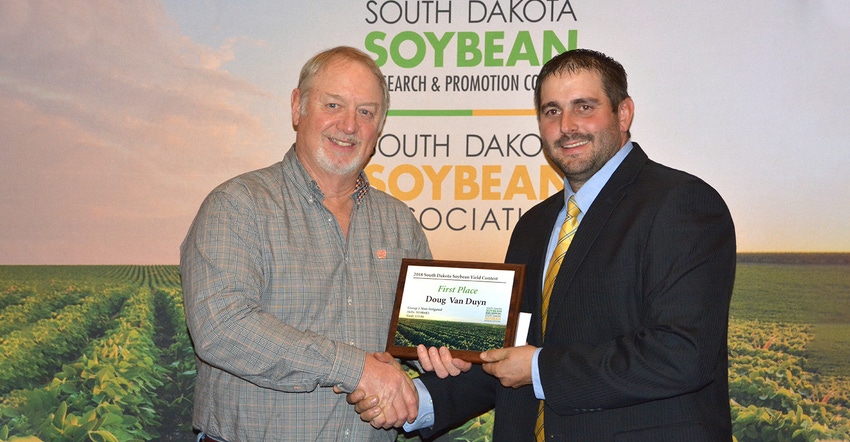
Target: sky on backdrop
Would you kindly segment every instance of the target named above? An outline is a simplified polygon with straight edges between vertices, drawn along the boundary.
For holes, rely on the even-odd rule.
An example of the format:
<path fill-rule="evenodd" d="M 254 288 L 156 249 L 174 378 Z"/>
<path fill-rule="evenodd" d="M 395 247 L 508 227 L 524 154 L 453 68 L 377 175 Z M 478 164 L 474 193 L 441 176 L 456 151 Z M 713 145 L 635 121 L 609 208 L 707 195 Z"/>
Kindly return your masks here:
<path fill-rule="evenodd" d="M 228 177 L 278 161 L 294 137 L 287 103 L 303 58 L 292 47 L 307 40 L 310 54 L 325 46 L 315 40 L 344 41 L 347 20 L 363 21 L 363 17 L 317 17 L 332 12 L 332 1 L 304 2 L 258 1 L 245 2 L 201 1 L 132 2 L 67 0 L 62 2 L 11 0 L 0 4 L 0 264 L 176 264 L 179 245 L 204 195 Z M 850 150 L 844 146 L 850 134 L 850 62 L 845 43 L 850 40 L 850 9 L 845 1 L 757 2 L 744 6 L 718 2 L 693 7 L 714 8 L 695 12 L 677 4 L 660 20 L 633 32 L 684 36 L 651 43 L 620 32 L 591 41 L 598 47 L 617 46 L 632 81 L 632 93 L 638 103 L 634 135 L 645 146 L 674 146 L 649 156 L 699 174 L 716 187 L 727 200 L 737 224 L 739 251 L 849 251 Z M 664 82 L 638 81 L 653 76 L 657 65 L 639 61 L 648 58 L 686 60 L 669 66 Z M 677 99 L 695 89 L 709 90 L 697 101 Z M 804 213 L 799 222 L 789 220 L 795 210 Z M 728 13 L 728 30 L 716 15 Z"/>

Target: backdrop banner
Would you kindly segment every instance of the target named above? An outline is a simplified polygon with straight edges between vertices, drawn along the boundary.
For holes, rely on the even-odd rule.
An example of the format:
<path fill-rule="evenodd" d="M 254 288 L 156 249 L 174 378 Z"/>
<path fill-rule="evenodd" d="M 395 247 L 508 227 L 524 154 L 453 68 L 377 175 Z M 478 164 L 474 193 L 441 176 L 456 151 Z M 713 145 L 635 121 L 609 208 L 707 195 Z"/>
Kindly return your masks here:
<path fill-rule="evenodd" d="M 850 127 L 845 121 L 850 112 L 850 57 L 842 56 L 850 36 L 850 3 L 841 0 L 742 2 L 727 0 L 704 2 L 549 0 L 355 0 L 213 2 L 170 0 L 137 3 L 106 0 L 0 2 L 0 214 L 0 441 L 28 435 L 44 440 L 97 439 L 185 440 L 191 436 L 190 409 L 195 364 L 183 317 L 178 249 L 203 199 L 218 184 L 238 174 L 277 163 L 294 141 L 289 100 L 303 62 L 319 51 L 339 44 L 361 48 L 379 63 L 392 96 L 389 116 L 366 172 L 372 185 L 406 202 L 428 236 L 435 259 L 502 263 L 515 222 L 530 208 L 562 188 L 563 180 L 543 158 L 532 93 L 541 66 L 554 55 L 577 47 L 602 51 L 624 64 L 636 110 L 631 133 L 653 160 L 695 174 L 716 188 L 728 203 L 736 225 L 740 262 L 732 304 L 730 332 L 730 390 L 736 440 L 850 440 L 848 341 L 850 334 L 849 209 Z M 489 438 L 493 414 L 486 414 L 445 436 L 443 440 Z M 805 215 L 788 223 L 791 212 Z"/>

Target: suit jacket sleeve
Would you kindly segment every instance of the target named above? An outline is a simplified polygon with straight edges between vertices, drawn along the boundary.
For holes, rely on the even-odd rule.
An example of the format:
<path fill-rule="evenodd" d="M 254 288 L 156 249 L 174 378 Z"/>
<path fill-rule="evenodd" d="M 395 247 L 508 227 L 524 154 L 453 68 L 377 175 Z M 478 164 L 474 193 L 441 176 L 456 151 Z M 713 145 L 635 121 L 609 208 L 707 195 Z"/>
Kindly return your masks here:
<path fill-rule="evenodd" d="M 476 364 L 469 372 L 463 373 L 456 377 L 438 378 L 432 373 L 424 373 L 420 378 L 431 394 L 434 405 L 434 423 L 432 427 L 419 430 L 421 436 L 429 438 L 448 430 L 494 407 L 495 401 L 501 387 L 497 379 L 483 372 L 480 365 Z"/>

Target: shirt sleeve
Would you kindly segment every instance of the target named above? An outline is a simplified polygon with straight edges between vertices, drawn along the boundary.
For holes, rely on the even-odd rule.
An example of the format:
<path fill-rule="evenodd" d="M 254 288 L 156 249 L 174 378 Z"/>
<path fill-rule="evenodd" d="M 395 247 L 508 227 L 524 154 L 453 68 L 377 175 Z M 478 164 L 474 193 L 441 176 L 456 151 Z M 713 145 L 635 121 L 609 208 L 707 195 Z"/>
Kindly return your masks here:
<path fill-rule="evenodd" d="M 354 391 L 362 374 L 365 352 L 352 346 L 333 341 L 308 330 L 302 331 L 263 311 L 259 302 L 266 284 L 262 245 L 253 204 L 248 191 L 240 192 L 232 186 L 226 190 L 219 189 L 211 194 L 203 204 L 181 248 L 181 271 L 188 326 L 198 355 L 204 362 L 262 387 L 291 392 L 313 391 L 317 386 L 338 386 L 344 391 Z"/>
<path fill-rule="evenodd" d="M 536 399 L 545 400 L 545 393 L 544 393 L 540 377 L 539 362 L 539 355 L 542 349 L 543 348 L 537 348 L 534 353 L 532 361 L 532 383 L 534 390 Z"/>
<path fill-rule="evenodd" d="M 419 396 L 419 405 L 417 419 L 411 423 L 406 422 L 403 426 L 404 432 L 410 432 L 433 426 L 434 422 L 434 408 L 432 399 L 429 391 L 419 378 L 413 380 Z"/>

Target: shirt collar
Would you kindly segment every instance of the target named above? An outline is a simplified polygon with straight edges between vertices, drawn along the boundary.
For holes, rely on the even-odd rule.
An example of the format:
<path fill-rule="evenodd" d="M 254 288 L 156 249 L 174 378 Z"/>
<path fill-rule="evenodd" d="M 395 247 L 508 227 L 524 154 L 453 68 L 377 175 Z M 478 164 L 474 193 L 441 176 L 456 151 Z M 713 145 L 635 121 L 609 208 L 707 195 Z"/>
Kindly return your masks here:
<path fill-rule="evenodd" d="M 616 170 L 633 148 L 632 140 L 628 140 L 620 150 L 598 171 L 586 182 L 581 187 L 578 192 L 574 192 L 570 186 L 568 180 L 564 177 L 564 201 L 566 206 L 567 202 L 571 196 L 575 195 L 576 203 L 581 211 L 579 219 L 586 213 L 602 189 Z"/>
<path fill-rule="evenodd" d="M 319 187 L 316 181 L 311 177 L 298 158 L 295 152 L 296 147 L 294 143 L 291 148 L 285 155 L 284 162 L 289 163 L 296 174 L 300 179 L 301 184 L 306 186 L 305 190 L 311 197 L 320 201 L 324 200 L 325 195 Z M 356 182 L 355 188 L 352 197 L 357 205 L 359 206 L 368 193 L 371 186 L 364 171 L 361 170 Z"/>
<path fill-rule="evenodd" d="M 370 183 L 369 185 L 368 179 L 363 171 L 361 171 L 357 179 L 355 191 L 353 197 L 358 207 L 367 194 L 370 188 Z"/>

